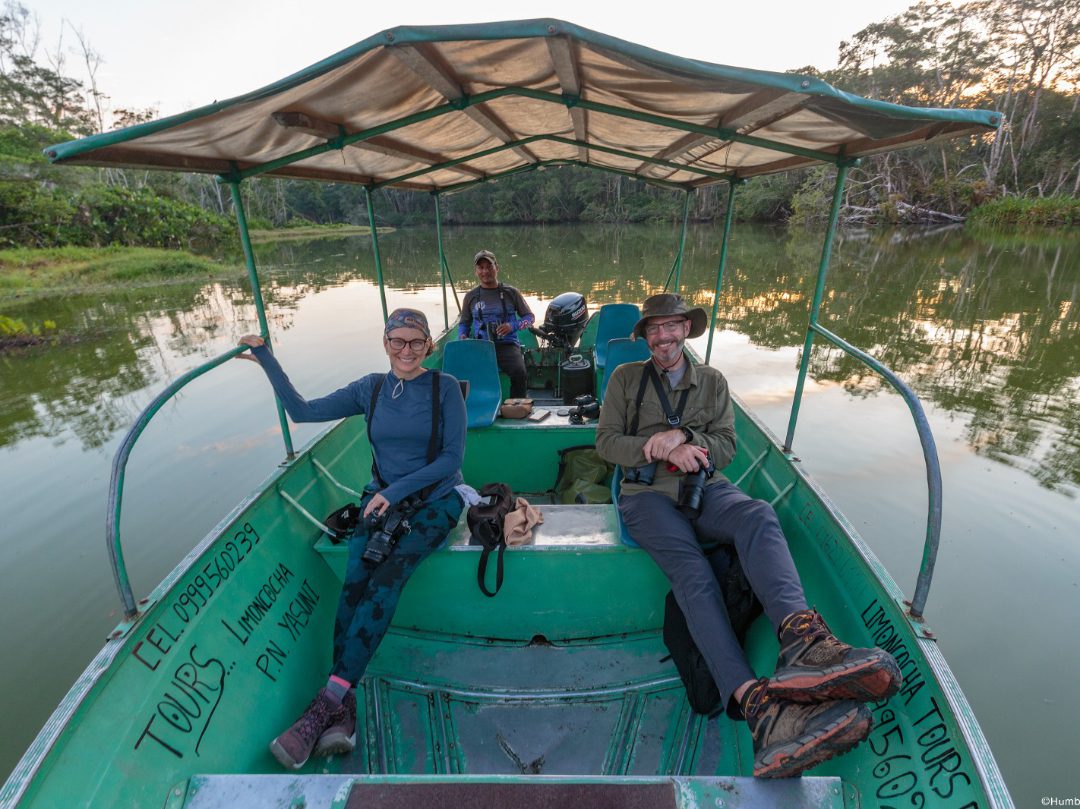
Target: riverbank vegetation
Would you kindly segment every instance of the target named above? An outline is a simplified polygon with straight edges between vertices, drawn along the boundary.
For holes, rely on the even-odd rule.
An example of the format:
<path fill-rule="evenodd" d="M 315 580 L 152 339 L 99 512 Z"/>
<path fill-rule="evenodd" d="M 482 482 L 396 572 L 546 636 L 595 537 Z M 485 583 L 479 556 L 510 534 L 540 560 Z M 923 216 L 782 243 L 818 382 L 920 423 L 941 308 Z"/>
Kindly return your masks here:
<path fill-rule="evenodd" d="M 26 295 L 59 294 L 71 291 L 85 292 L 97 287 L 176 281 L 203 280 L 241 272 L 240 268 L 226 266 L 205 257 L 175 250 L 113 246 L 104 248 L 69 247 L 40 249 L 12 249 L 0 251 L 0 304 Z"/>
<path fill-rule="evenodd" d="M 916 106 L 985 108 L 1001 112 L 1005 121 L 998 135 L 950 140 L 867 159 L 850 173 L 843 218 L 857 224 L 956 222 L 992 202 L 982 219 L 1020 225 L 1032 219 L 1063 226 L 1075 221 L 1070 202 L 1080 196 L 1080 4 L 1075 0 L 928 0 L 857 32 L 840 45 L 837 68 L 823 72 L 807 65 L 792 72 L 817 75 L 841 89 L 875 99 Z M 77 37 L 86 74 L 80 78 L 64 74 L 62 54 L 39 53 L 33 15 L 15 0 L 7 0 L 0 12 L 0 247 L 127 244 L 199 250 L 232 239 L 232 199 L 214 177 L 107 169 L 51 168 L 40 153 L 45 145 L 152 119 L 156 111 L 111 108 L 95 77 L 101 60 L 82 34 Z M 444 224 L 514 224 L 566 222 L 661 222 L 681 219 L 684 195 L 624 177 L 565 167 L 525 173 L 441 199 Z M 250 224 L 255 229 L 342 224 L 366 227 L 369 215 L 360 187 L 262 178 L 244 184 Z M 827 215 L 832 171 L 817 169 L 751 180 L 737 192 L 736 215 L 740 220 L 809 222 Z M 434 219 L 434 197 L 389 189 L 376 194 L 379 226 L 430 225 Z M 690 217 L 696 221 L 712 221 L 723 215 L 728 191 L 722 186 L 698 189 L 690 199 Z"/>
<path fill-rule="evenodd" d="M 332 237 L 346 237 L 370 235 L 370 227 L 365 225 L 352 225 L 345 223 L 332 223 L 321 225 L 298 224 L 294 221 L 288 227 L 280 228 L 251 230 L 249 234 L 252 242 L 264 242 L 288 240 L 302 240 Z M 393 229 L 379 227 L 377 231 L 381 234 Z"/>
<path fill-rule="evenodd" d="M 980 226 L 1011 227 L 1080 227 L 1080 198 L 1074 197 L 1056 196 L 1040 199 L 1004 198 L 987 203 L 974 210 L 971 216 L 971 222 Z"/>

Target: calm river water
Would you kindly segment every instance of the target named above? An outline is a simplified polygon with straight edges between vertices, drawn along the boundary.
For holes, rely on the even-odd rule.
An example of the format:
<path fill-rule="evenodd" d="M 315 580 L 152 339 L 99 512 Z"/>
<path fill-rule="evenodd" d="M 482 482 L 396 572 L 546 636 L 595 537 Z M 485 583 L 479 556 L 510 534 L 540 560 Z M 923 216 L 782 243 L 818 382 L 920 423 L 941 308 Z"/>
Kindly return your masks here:
<path fill-rule="evenodd" d="M 1080 668 L 1080 539 L 1080 239 L 901 230 L 846 234 L 837 244 L 822 320 L 827 327 L 891 366 L 925 402 L 944 466 L 943 543 L 926 616 L 989 738 L 1019 807 L 1080 794 L 1067 750 L 1077 751 L 1080 692 L 1072 682 Z M 258 329 L 249 291 L 241 277 L 232 281 L 145 288 L 5 307 L 3 314 L 83 332 L 86 339 L 68 345 L 0 356 L 0 644 L 9 660 L 0 670 L 0 776 L 5 776 L 118 620 L 119 608 L 104 544 L 105 501 L 112 453 L 142 407 L 171 380 Z M 164 409 L 145 432 L 128 465 L 123 531 L 129 571 L 137 597 L 148 592 L 207 531 L 284 457 L 270 392 L 257 366 L 236 361 L 200 379 Z M 876 377 L 835 350 L 816 348 L 794 448 L 908 594 L 913 591 L 925 524 L 925 477 L 916 432 L 902 400 Z M 316 396 L 386 364 L 378 348 L 381 317 L 369 240 L 354 238 L 268 245 L 258 249 L 276 351 L 302 393 Z M 785 432 L 820 247 L 819 234 L 743 227 L 736 234 L 724 283 L 712 359 L 745 402 L 780 436 Z M 578 290 L 593 304 L 639 300 L 663 287 L 677 240 L 671 228 L 559 228 L 451 230 L 446 242 L 460 291 L 472 286 L 471 255 L 482 246 L 498 253 L 505 281 L 521 288 L 538 312 L 559 292 Z M 445 318 L 431 233 L 400 230 L 381 239 L 391 305 L 418 305 L 436 325 Z M 682 288 L 696 303 L 710 307 L 720 238 L 717 229 L 699 228 L 690 233 Z M 298 447 L 317 434 L 318 426 L 300 425 L 293 434 Z"/>

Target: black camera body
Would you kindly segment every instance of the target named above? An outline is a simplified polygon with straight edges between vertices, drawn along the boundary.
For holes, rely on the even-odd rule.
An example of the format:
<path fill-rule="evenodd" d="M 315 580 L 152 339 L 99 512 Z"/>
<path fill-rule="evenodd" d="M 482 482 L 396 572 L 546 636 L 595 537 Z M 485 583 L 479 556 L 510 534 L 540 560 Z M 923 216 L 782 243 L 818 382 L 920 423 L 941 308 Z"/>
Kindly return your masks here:
<path fill-rule="evenodd" d="M 686 473 L 680 482 L 677 506 L 689 519 L 695 519 L 700 516 L 705 486 L 706 481 L 712 477 L 715 472 L 716 468 L 711 459 L 706 459 L 706 464 L 693 473 Z"/>
<path fill-rule="evenodd" d="M 569 418 L 570 422 L 576 424 L 582 424 L 586 420 L 599 418 L 600 412 L 600 404 L 592 394 L 582 394 L 574 398 L 572 403 L 576 406 L 570 411 Z"/>
<path fill-rule="evenodd" d="M 366 519 L 369 537 L 367 544 L 361 558 L 365 565 L 372 567 L 379 565 L 390 555 L 400 538 L 410 532 L 411 528 L 404 510 L 396 507 L 386 509 L 380 514 L 371 514 Z"/>

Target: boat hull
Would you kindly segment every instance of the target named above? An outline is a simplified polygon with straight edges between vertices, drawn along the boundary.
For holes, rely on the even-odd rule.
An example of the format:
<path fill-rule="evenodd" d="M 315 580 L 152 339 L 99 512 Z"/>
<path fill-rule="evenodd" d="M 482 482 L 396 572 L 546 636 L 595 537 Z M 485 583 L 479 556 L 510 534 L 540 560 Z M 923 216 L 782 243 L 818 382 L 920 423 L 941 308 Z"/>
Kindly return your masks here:
<path fill-rule="evenodd" d="M 602 506 L 548 506 L 551 525 L 537 544 L 507 551 L 505 585 L 494 600 L 484 597 L 475 583 L 479 549 L 468 545 L 464 526 L 413 575 L 360 690 L 361 734 L 353 754 L 309 763 L 303 772 L 412 775 L 711 776 L 749 777 L 753 756 L 745 726 L 723 718 L 708 720 L 691 712 L 660 638 L 666 581 L 645 553 L 620 542 L 614 508 Z M 314 515 L 326 515 L 346 499 L 319 466 L 341 481 L 363 481 L 371 461 L 362 420 L 352 418 L 330 429 L 233 512 L 141 605 L 138 621 L 121 627 L 79 681 L 4 787 L 3 805 L 50 806 L 75 804 L 160 806 L 169 790 L 195 776 L 278 774 L 266 743 L 300 712 L 329 669 L 330 634 L 345 557 L 280 491 Z M 978 726 L 926 627 L 905 614 L 900 591 L 853 530 L 766 431 L 739 406 L 736 419 L 741 450 L 726 474 L 753 495 L 774 502 L 808 593 L 839 634 L 852 643 L 883 646 L 895 655 L 906 679 L 899 695 L 872 707 L 876 723 L 867 744 L 812 771 L 813 776 L 838 777 L 863 805 L 1009 806 L 1008 796 Z M 503 422 L 469 434 L 464 472 L 471 483 L 502 479 L 519 492 L 543 492 L 554 483 L 559 448 L 594 442 L 594 427 L 552 423 L 554 418 L 540 424 Z M 778 646 L 763 618 L 750 629 L 747 653 L 756 671 L 771 672 Z M 529 464 L 506 464 L 506 458 L 529 458 Z"/>

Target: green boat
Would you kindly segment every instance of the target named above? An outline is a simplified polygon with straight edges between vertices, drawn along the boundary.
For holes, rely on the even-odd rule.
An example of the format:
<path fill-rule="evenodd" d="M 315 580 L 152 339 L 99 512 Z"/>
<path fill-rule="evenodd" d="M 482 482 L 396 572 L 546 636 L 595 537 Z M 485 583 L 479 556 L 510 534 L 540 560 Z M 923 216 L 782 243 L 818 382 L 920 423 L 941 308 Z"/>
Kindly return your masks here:
<path fill-rule="evenodd" d="M 125 618 L 56 710 L 0 791 L 0 806 L 468 806 L 757 807 L 1011 807 L 1012 801 L 979 725 L 924 620 L 941 520 L 941 482 L 933 439 L 917 397 L 890 370 L 817 323 L 847 171 L 864 156 L 948 137 L 991 136 L 1002 121 L 996 112 L 909 108 L 848 95 L 813 77 L 741 69 L 670 56 L 553 19 L 385 31 L 266 88 L 177 116 L 52 147 L 46 153 L 54 163 L 212 173 L 231 189 L 262 332 L 269 335 L 240 190 L 246 179 L 262 175 L 359 184 L 367 196 L 384 317 L 387 309 L 371 193 L 385 186 L 442 194 L 547 165 L 582 164 L 685 192 L 687 206 L 697 186 L 727 183 L 728 204 L 714 289 L 686 290 L 681 284 L 686 215 L 672 264 L 653 291 L 676 290 L 717 312 L 737 187 L 755 176 L 821 164 L 836 166 L 837 178 L 787 434 L 781 441 L 737 403 L 738 455 L 724 473 L 745 491 L 775 506 L 811 602 L 846 641 L 890 650 L 901 666 L 905 685 L 892 699 L 872 705 L 875 724 L 868 742 L 796 779 L 754 780 L 751 741 L 743 724 L 693 713 L 660 636 L 667 582 L 646 554 L 626 540 L 613 504 L 557 503 L 552 493 L 562 449 L 594 443 L 595 425 L 562 403 L 573 383 L 600 392 L 617 360 L 613 306 L 600 307 L 570 346 L 546 338 L 526 348 L 530 385 L 543 421 L 496 419 L 501 390 L 493 358 L 463 358 L 449 314 L 430 363 L 470 380 L 465 479 L 475 486 L 500 479 L 541 507 L 545 518 L 532 544 L 506 551 L 504 587 L 491 599 L 476 587 L 480 548 L 470 544 L 465 521 L 409 581 L 390 629 L 359 687 L 357 749 L 284 775 L 266 745 L 296 715 L 328 670 L 331 628 L 347 551 L 332 541 L 322 521 L 366 483 L 371 460 L 364 423 L 354 418 L 337 424 L 297 451 L 279 403 L 285 460 L 147 595 L 137 600 L 124 564 L 119 527 L 126 461 L 152 415 L 181 388 L 240 353 L 234 349 L 177 379 L 145 409 L 115 456 L 106 535 Z M 910 602 L 851 526 L 801 467 L 794 440 L 811 345 L 823 339 L 864 362 L 903 394 L 926 458 L 929 503 L 921 571 Z M 771 672 L 778 646 L 766 621 L 758 619 L 746 638 L 754 670 Z M 439 252 L 432 269 L 441 279 L 445 314 L 453 287 L 436 206 Z"/>

